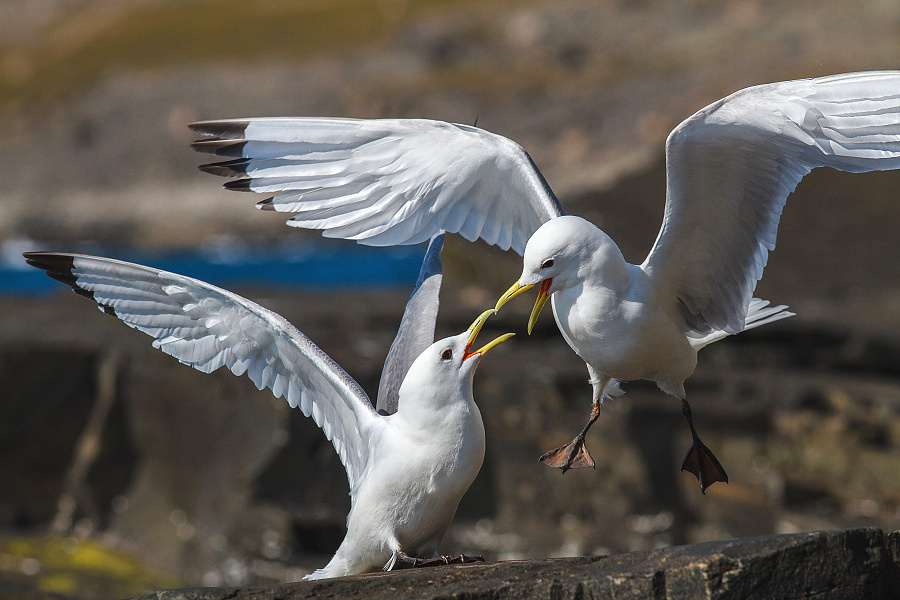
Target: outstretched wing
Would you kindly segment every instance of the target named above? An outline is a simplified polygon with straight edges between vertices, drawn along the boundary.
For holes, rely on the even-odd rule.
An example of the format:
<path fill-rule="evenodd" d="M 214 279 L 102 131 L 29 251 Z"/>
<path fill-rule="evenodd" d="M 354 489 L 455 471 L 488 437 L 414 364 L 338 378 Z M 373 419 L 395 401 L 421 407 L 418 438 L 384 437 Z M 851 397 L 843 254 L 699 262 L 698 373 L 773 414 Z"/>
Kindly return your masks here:
<path fill-rule="evenodd" d="M 657 239 L 642 267 L 652 275 L 659 294 L 677 296 L 686 319 L 686 329 L 700 334 L 717 330 L 735 333 L 742 329 L 752 294 L 766 264 L 768 252 L 775 247 L 777 227 L 786 198 L 805 174 L 819 165 L 854 172 L 900 168 L 900 71 L 850 74 L 756 86 L 738 92 L 704 108 L 678 126 L 667 139 L 667 201 L 663 223 Z"/>
<path fill-rule="evenodd" d="M 543 222 L 564 213 L 561 206 L 528 154 L 511 140 L 474 127 L 429 120 L 364 120 L 329 118 L 264 118 L 199 122 L 190 126 L 202 136 L 193 145 L 194 149 L 233 159 L 200 167 L 209 173 L 236 178 L 226 183 L 225 188 L 275 195 L 257 204 L 260 208 L 295 214 L 288 222 L 289 226 L 323 230 L 323 236 L 350 239 L 377 246 L 423 243 L 441 230 L 459 234 L 471 241 L 480 238 L 505 250 L 511 248 L 522 255 L 526 241 Z"/>
<path fill-rule="evenodd" d="M 434 334 L 439 305 L 439 294 L 442 281 L 442 262 L 440 257 L 445 233 L 441 232 L 432 238 L 425 255 L 416 285 L 406 305 L 397 334 L 387 355 L 379 386 L 376 409 L 392 415 L 397 410 L 400 386 L 414 360 L 434 342 Z"/>
<path fill-rule="evenodd" d="M 332 442 L 346 469 L 351 489 L 367 465 L 369 435 L 381 421 L 366 394 L 348 374 L 308 338 L 282 317 L 242 297 L 195 279 L 143 266 L 111 259 L 75 254 L 31 252 L 25 254 L 28 263 L 47 272 L 49 276 L 71 286 L 74 291 L 95 301 L 104 312 L 153 337 L 153 346 L 195 368 L 208 373 L 224 366 L 237 375 L 247 374 L 259 389 L 270 388 L 276 397 L 284 396 L 292 407 L 300 407 L 305 416 L 311 416 Z"/>

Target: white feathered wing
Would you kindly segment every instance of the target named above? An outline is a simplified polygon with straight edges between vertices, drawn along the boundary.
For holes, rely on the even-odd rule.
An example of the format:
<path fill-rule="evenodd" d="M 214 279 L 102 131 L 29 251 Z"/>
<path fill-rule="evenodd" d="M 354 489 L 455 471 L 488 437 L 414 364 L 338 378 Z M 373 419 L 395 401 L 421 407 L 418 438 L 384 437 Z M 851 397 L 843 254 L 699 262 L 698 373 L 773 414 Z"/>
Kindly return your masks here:
<path fill-rule="evenodd" d="M 48 275 L 69 285 L 77 292 L 94 300 L 104 312 L 153 337 L 153 346 L 202 372 L 211 372 L 224 366 L 237 375 L 247 374 L 259 389 L 269 388 L 276 397 L 285 397 L 292 407 L 299 407 L 305 416 L 311 416 L 334 446 L 346 470 L 352 494 L 370 459 L 368 442 L 374 430 L 383 424 L 363 389 L 336 363 L 307 337 L 281 316 L 231 292 L 189 277 L 112 259 L 76 254 L 35 252 L 26 254 L 27 263 L 46 271 Z"/>

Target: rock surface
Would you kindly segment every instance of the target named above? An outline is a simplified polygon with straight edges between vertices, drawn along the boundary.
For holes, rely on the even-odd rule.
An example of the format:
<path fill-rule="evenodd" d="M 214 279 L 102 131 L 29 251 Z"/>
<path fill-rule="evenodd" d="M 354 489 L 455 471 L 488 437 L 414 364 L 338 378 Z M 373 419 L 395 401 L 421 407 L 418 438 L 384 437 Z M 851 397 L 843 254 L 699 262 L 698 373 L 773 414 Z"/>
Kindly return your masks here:
<path fill-rule="evenodd" d="M 491 564 L 443 567 L 251 588 L 201 588 L 162 591 L 146 596 L 141 600 L 293 600 L 328 597 L 369 600 L 407 598 L 487 600 L 544 598 L 559 600 L 588 598 L 618 600 L 702 599 L 769 600 L 806 598 L 879 600 L 898 597 L 900 587 L 900 532 L 887 533 L 873 527 L 703 543 L 647 552 L 637 552 L 615 556 L 499 562 Z"/>

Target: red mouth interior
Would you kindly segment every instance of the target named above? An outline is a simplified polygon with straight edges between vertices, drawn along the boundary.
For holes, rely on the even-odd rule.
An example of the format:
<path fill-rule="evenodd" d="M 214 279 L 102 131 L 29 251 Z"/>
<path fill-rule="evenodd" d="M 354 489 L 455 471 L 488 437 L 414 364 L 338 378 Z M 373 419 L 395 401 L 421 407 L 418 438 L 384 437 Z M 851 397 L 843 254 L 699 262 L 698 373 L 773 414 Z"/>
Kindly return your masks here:
<path fill-rule="evenodd" d="M 543 281 L 541 285 L 540 291 L 540 295 L 546 295 L 549 288 L 552 284 L 552 278 L 548 278 Z"/>

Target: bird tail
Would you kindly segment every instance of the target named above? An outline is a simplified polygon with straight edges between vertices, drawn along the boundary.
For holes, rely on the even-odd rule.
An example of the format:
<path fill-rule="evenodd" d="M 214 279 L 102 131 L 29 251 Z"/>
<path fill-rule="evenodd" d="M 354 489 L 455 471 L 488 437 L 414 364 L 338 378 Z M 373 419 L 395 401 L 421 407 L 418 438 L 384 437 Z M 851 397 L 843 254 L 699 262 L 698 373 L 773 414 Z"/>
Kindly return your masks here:
<path fill-rule="evenodd" d="M 745 330 L 768 324 L 788 317 L 795 316 L 795 313 L 788 311 L 786 305 L 769 306 L 769 301 L 756 298 L 752 298 L 748 307 L 743 329 Z M 695 337 L 689 337 L 690 344 L 697 350 L 732 334 L 718 330 Z"/>
<path fill-rule="evenodd" d="M 315 571 L 303 577 L 303 580 L 314 580 L 331 578 L 362 573 L 368 570 L 372 570 L 371 568 L 367 569 L 364 564 L 358 562 L 354 563 L 346 558 L 342 552 L 343 545 L 338 550 L 326 566 L 315 570 Z"/>
<path fill-rule="evenodd" d="M 305 581 L 309 580 L 313 580 L 324 579 L 339 576 L 338 574 L 331 574 L 327 568 L 320 568 L 311 573 L 304 576 L 303 579 Z"/>

